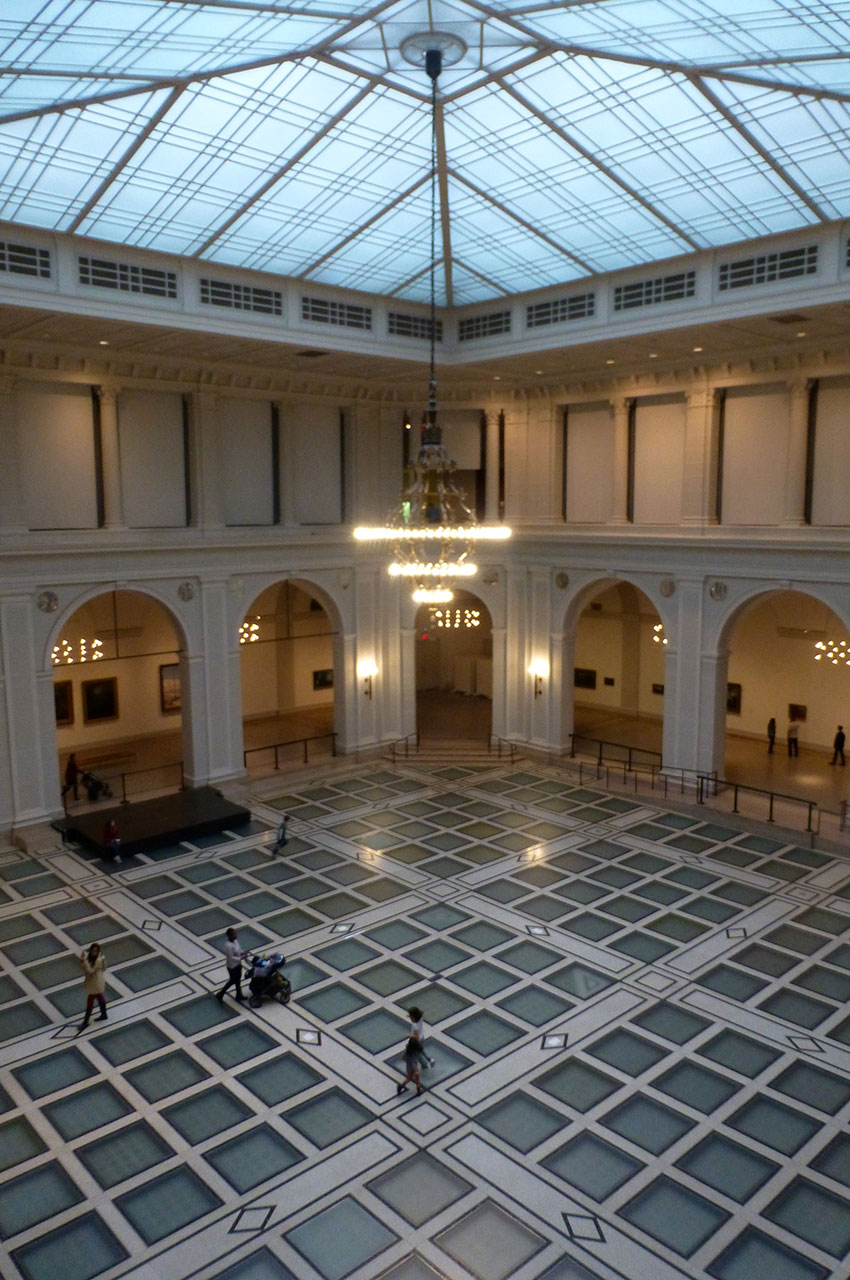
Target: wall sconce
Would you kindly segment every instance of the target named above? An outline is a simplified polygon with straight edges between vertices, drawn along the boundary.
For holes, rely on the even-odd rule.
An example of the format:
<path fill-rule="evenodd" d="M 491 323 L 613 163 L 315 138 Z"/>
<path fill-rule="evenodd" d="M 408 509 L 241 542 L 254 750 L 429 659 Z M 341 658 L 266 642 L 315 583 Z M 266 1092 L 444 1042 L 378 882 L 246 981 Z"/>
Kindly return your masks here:
<path fill-rule="evenodd" d="M 549 676 L 550 669 L 549 662 L 545 659 L 534 659 L 531 663 L 528 669 L 534 680 L 534 695 L 535 699 L 539 698 L 542 694 L 543 690 L 543 680 Z"/>
<path fill-rule="evenodd" d="M 373 677 L 378 674 L 378 668 L 374 661 L 364 661 L 359 663 L 357 673 L 359 678 L 364 681 L 363 692 L 366 697 L 372 700 L 373 692 Z"/>

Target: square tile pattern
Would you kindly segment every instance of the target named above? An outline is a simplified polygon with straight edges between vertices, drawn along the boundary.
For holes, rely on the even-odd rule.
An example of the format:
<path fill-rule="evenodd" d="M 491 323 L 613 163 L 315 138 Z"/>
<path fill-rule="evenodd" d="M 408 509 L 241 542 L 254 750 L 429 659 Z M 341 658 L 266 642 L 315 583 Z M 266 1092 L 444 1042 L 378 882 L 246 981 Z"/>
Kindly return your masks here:
<path fill-rule="evenodd" d="M 0 850 L 0 1225 L 7 1280 L 118 1280 L 341 1280 L 352 1273 L 379 1280 L 602 1280 L 627 1273 L 631 1280 L 822 1280 L 848 1274 L 850 1255 L 850 866 L 817 851 L 581 787 L 550 766 L 418 765 L 413 757 L 401 766 L 337 767 L 287 790 L 257 788 L 251 830 L 152 851 L 111 876 L 106 897 L 99 867 L 72 846 L 58 858 Z M 223 981 L 223 930 L 233 923 L 246 950 L 286 954 L 293 1002 L 254 1008 L 212 998 Z M 99 941 L 108 963 L 109 1019 L 76 1034 L 84 1001 L 77 955 Z M 425 1016 L 424 1097 L 398 1092 L 413 1007 Z M 286 858 L 272 856 L 269 842 L 281 811 L 291 818 Z"/>

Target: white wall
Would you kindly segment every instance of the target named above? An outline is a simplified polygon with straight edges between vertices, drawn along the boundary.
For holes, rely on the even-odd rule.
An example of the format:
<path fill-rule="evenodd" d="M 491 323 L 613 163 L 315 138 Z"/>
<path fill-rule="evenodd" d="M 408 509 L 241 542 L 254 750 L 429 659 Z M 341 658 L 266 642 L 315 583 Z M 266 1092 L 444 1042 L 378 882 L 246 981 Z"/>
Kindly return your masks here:
<path fill-rule="evenodd" d="M 291 450 L 289 464 L 294 470 L 294 508 L 296 522 L 300 524 L 336 524 L 342 520 L 342 488 L 340 434 L 340 410 L 332 405 L 319 405 L 311 403 L 287 410 L 287 435 Z"/>
<path fill-rule="evenodd" d="M 790 400 L 788 388 L 784 385 L 730 388 L 726 397 L 724 428 L 722 505 L 722 524 L 727 525 L 762 525 L 779 523 L 782 519 L 789 430 Z"/>
<path fill-rule="evenodd" d="M 274 523 L 274 478 L 272 472 L 272 429 L 271 406 L 268 402 L 227 397 L 218 402 L 219 435 L 223 470 L 223 501 L 225 524 L 230 525 L 266 525 Z"/>
<path fill-rule="evenodd" d="M 847 427 L 850 416 L 850 378 L 823 380 L 818 387 L 812 503 L 812 524 L 826 526 L 850 526 L 850 432 Z"/>
<path fill-rule="evenodd" d="M 27 525 L 33 529 L 76 529 L 97 527 L 97 508 L 94 457 L 94 420 L 91 388 L 87 386 L 62 386 L 29 384 L 18 391 L 21 470 Z"/>
<path fill-rule="evenodd" d="M 681 520 L 686 404 L 680 396 L 637 399 L 635 426 L 634 524 L 678 524 Z"/>
<path fill-rule="evenodd" d="M 134 390 L 121 391 L 118 400 L 121 478 L 124 521 L 128 527 L 178 527 L 186 524 L 185 467 L 182 396 L 175 393 Z"/>
<path fill-rule="evenodd" d="M 613 476 L 613 424 L 610 406 L 607 402 L 600 404 L 570 406 L 568 411 L 567 452 L 566 519 L 568 523 L 605 523 L 611 514 Z"/>

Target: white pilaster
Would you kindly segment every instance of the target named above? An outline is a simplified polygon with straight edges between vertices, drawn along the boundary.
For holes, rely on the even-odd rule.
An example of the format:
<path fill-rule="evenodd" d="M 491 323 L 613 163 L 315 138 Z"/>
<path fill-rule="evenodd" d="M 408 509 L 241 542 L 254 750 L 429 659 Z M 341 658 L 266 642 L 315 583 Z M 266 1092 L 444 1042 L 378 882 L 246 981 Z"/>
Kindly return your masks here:
<path fill-rule="evenodd" d="M 629 398 L 621 397 L 612 402 L 613 432 L 613 460 L 612 507 L 608 524 L 626 524 L 628 520 L 628 433 L 630 402 Z"/>
<path fill-rule="evenodd" d="M 108 529 L 124 527 L 117 400 L 118 388 L 111 385 L 102 385 L 97 388 L 100 410 L 100 432 L 104 509 L 104 527 Z"/>
<path fill-rule="evenodd" d="M 499 481 L 499 426 L 498 415 L 491 410 L 486 413 L 486 463 L 485 486 L 485 518 L 487 522 L 497 523 L 499 519 L 498 501 Z"/>
<path fill-rule="evenodd" d="M 200 599 L 202 634 L 200 653 L 180 654 L 183 699 L 183 724 L 184 774 L 187 785 L 196 786 L 241 775 L 244 771 L 241 681 L 241 666 L 237 630 L 230 617 L 230 594 L 226 579 L 202 581 Z"/>
<path fill-rule="evenodd" d="M 190 428 L 190 484 L 192 517 L 191 526 L 209 529 L 223 527 L 223 483 L 220 441 L 220 428 L 216 394 L 209 392 L 193 392 L 191 403 Z"/>
<path fill-rule="evenodd" d="M 33 601 L 29 594 L 10 595 L 0 600 L 0 663 L 5 689 L 5 741 L 0 757 L 5 756 L 8 772 L 5 782 L 0 787 L 0 796 L 5 791 L 10 798 L 6 802 L 10 810 L 11 825 L 19 826 L 62 813 L 61 790 L 57 764 L 55 719 L 52 671 L 38 672 L 34 659 L 36 648 L 33 624 Z"/>
<path fill-rule="evenodd" d="M 790 397 L 789 434 L 782 523 L 786 526 L 797 527 L 805 525 L 805 497 L 808 433 L 809 381 L 800 378 L 789 385 Z"/>
<path fill-rule="evenodd" d="M 716 524 L 715 496 L 718 460 L 718 417 L 716 391 L 705 379 L 694 381 L 686 396 L 686 411 L 682 511 L 682 524 L 693 526 Z"/>

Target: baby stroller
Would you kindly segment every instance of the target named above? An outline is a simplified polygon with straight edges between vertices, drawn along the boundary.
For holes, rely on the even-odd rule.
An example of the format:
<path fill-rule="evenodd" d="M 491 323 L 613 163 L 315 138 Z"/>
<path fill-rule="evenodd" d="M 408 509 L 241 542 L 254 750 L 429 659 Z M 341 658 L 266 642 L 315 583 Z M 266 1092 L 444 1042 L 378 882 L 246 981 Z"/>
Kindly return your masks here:
<path fill-rule="evenodd" d="M 96 801 L 101 798 L 111 798 L 113 794 L 112 790 L 108 783 L 100 779 L 90 772 L 86 771 L 81 774 L 80 780 L 86 792 L 89 801 Z"/>
<path fill-rule="evenodd" d="M 249 1004 L 255 1008 L 261 1007 L 264 999 L 276 999 L 283 1005 L 288 1005 L 291 995 L 291 983 L 282 971 L 287 959 L 279 953 L 268 957 L 253 955 L 246 956 L 247 969 L 244 974 L 250 989 Z"/>

